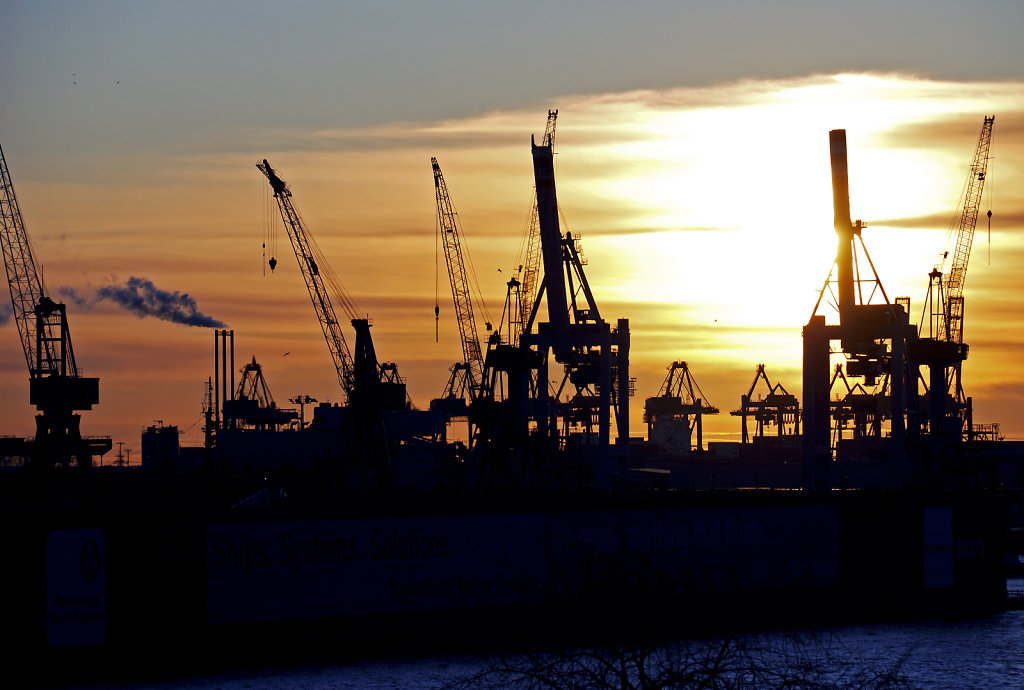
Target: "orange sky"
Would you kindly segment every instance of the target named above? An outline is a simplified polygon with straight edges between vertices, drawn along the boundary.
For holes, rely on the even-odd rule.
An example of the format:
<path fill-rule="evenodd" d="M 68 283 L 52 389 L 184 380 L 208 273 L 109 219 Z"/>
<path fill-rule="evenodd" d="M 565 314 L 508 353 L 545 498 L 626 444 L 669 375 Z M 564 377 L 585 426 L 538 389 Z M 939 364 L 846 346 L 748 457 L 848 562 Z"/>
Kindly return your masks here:
<path fill-rule="evenodd" d="M 978 227 L 966 288 L 965 337 L 972 349 L 964 370 L 966 392 L 975 398 L 975 422 L 999 422 L 1008 437 L 1023 438 L 1024 318 L 1020 264 L 1024 249 L 1024 83 L 936 81 L 895 74 L 839 74 L 780 80 L 751 80 L 715 86 L 560 97 L 556 165 L 559 202 L 570 230 L 581 235 L 586 271 L 605 319 L 631 319 L 631 363 L 638 390 L 631 407 L 632 433 L 642 434 L 643 398 L 656 394 L 671 360 L 687 360 L 707 397 L 724 414 L 705 421 L 705 438 L 738 438 L 739 419 L 729 416 L 763 361 L 771 378 L 800 396 L 800 329 L 809 316 L 835 254 L 827 141 L 830 128 L 848 129 L 852 214 L 869 224 L 863 235 L 889 295 L 911 295 L 913 319 L 918 319 L 930 269 L 946 245 L 948 229 L 984 115 L 996 114 L 984 210 L 994 211 L 990 248 L 986 227 Z M 277 273 L 264 275 L 261 252 L 269 187 L 254 163 L 265 156 L 292 188 L 295 204 L 360 308 L 371 316 L 378 357 L 397 362 L 414 401 L 422 409 L 444 388 L 448 367 L 461 353 L 444 265 L 440 265 L 440 339 L 435 344 L 435 212 L 430 156 L 438 157 L 493 321 L 499 319 L 505 282 L 516 267 L 533 192 L 529 135 L 543 133 L 545 109 L 532 107 L 433 122 L 394 122 L 366 128 L 255 130 L 249 150 L 211 148 L 205 155 L 141 153 L 98 156 L 77 173 L 35 161 L 30 176 L 20 159 L 32 154 L 16 143 L 2 142 L 28 230 L 51 294 L 66 286 L 85 296 L 134 276 L 194 297 L 199 310 L 235 329 L 237 367 L 255 355 L 279 404 L 300 393 L 335 402 L 341 399 L 326 346 L 283 231 L 279 236 Z M 101 378 L 101 405 L 82 420 L 84 433 L 109 435 L 137 450 L 141 428 L 158 420 L 181 427 L 184 443 L 197 443 L 204 382 L 212 373 L 212 331 L 136 316 L 104 300 L 90 308 L 70 308 L 71 331 L 83 373 Z M 0 326 L 1 434 L 33 434 L 24 361 L 12 320 Z"/>

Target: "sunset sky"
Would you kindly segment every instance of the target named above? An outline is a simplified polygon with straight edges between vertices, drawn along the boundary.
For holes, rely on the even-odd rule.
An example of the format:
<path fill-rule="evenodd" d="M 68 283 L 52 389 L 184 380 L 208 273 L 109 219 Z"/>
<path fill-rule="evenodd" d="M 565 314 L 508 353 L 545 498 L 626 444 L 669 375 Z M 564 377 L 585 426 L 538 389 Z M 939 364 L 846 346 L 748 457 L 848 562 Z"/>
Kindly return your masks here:
<path fill-rule="evenodd" d="M 445 267 L 437 264 L 431 155 L 440 163 L 492 321 L 496 321 L 529 224 L 533 180 L 530 135 L 542 135 L 548 108 L 559 109 L 556 164 L 559 203 L 570 231 L 581 234 L 586 271 L 605 320 L 629 317 L 632 336 L 632 433 L 642 434 L 643 399 L 656 393 L 672 360 L 686 360 L 719 417 L 705 421 L 705 438 L 739 438 L 739 420 L 732 416 L 761 362 L 772 379 L 800 397 L 800 336 L 835 257 L 827 131 L 844 127 L 848 134 L 852 215 L 866 221 L 865 242 L 889 296 L 911 296 L 913 321 L 919 320 L 929 272 L 949 243 L 949 228 L 985 114 L 996 116 L 988 181 L 965 290 L 965 387 L 975 402 L 975 422 L 999 422 L 1007 437 L 1024 439 L 1024 175 L 1024 5 L 1017 0 L 965 2 L 479 2 L 0 2 L 0 138 L 26 224 L 50 294 L 67 302 L 76 355 L 85 375 L 100 377 L 101 405 L 83 416 L 83 433 L 109 436 L 137 452 L 141 429 L 158 421 L 179 426 L 185 444 L 198 444 L 204 381 L 213 374 L 212 329 L 135 315 L 111 296 L 139 284 L 192 300 L 199 315 L 235 329 L 237 367 L 255 355 L 279 404 L 299 394 L 341 401 L 331 360 L 283 229 L 278 221 L 277 272 L 265 270 L 263 247 L 274 205 L 256 162 L 266 157 L 294 192 L 293 201 L 361 310 L 371 316 L 378 357 L 397 362 L 420 409 L 440 393 L 460 349 Z M 25 364 L 6 292 L 0 305 L 0 434 L 34 434 Z M 434 294 L 440 301 L 439 341 L 435 343 Z M 983 214 L 992 209 L 991 240 Z"/>

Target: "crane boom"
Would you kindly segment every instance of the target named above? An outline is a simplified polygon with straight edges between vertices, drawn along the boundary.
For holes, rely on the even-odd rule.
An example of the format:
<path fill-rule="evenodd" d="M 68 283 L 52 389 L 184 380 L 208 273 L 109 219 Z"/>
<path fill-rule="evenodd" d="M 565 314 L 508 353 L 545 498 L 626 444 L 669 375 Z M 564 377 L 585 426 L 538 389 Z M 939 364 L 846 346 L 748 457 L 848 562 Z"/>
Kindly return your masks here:
<path fill-rule="evenodd" d="M 308 291 L 335 366 L 339 384 L 350 399 L 355 385 L 354 361 L 338 322 L 331 299 L 321 274 L 321 269 L 329 270 L 329 266 L 319 266 L 315 257 L 321 254 L 313 239 L 304 229 L 301 218 L 291 202 L 292 192 L 265 159 L 256 166 L 268 179 L 271 186 Z"/>
<path fill-rule="evenodd" d="M 435 156 L 431 160 L 434 178 L 437 206 L 437 214 L 451 286 L 466 368 L 466 372 L 471 397 L 475 399 L 484 382 L 484 362 L 470 295 L 470 287 L 461 246 L 461 240 L 456 218 L 442 172 Z"/>
<path fill-rule="evenodd" d="M 994 116 L 985 116 L 976 149 L 970 166 L 963 201 L 952 224 L 959 225 L 954 255 L 945 285 L 945 301 L 943 312 L 945 327 L 938 330 L 948 342 L 962 342 L 962 328 L 963 324 L 962 301 L 963 288 L 986 176 Z"/>
<path fill-rule="evenodd" d="M 530 231 L 527 243 L 527 252 L 523 268 L 520 307 L 520 327 L 525 328 L 540 286 L 538 280 L 540 275 L 541 253 L 540 230 L 536 193 L 532 207 Z M 549 110 L 544 134 L 542 140 L 542 145 L 549 145 L 554 148 L 556 121 L 559 110 Z"/>

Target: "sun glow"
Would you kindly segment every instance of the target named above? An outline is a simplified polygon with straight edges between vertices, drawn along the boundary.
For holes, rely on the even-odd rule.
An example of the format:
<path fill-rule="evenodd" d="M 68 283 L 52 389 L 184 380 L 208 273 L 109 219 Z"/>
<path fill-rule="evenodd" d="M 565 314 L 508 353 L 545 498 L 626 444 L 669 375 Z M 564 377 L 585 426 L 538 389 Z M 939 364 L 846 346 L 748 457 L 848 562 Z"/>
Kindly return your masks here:
<path fill-rule="evenodd" d="M 1021 85 L 932 82 L 899 75 L 837 75 L 692 88 L 566 97 L 551 105 L 560 109 L 555 158 L 559 203 L 571 232 L 580 234 L 587 274 L 604 319 L 630 318 L 630 361 L 638 383 L 631 428 L 642 430 L 642 399 L 656 393 L 671 360 L 688 360 L 708 397 L 724 411 L 736 407 L 759 362 L 791 391 L 799 394 L 800 336 L 835 257 L 827 131 L 848 131 L 851 211 L 868 224 L 863 236 L 890 298 L 909 294 L 916 322 L 929 271 L 941 250 L 983 114 L 998 113 L 993 146 L 999 171 L 996 239 L 1005 249 L 988 267 L 972 262 L 965 333 L 977 335 L 967 367 L 984 388 L 973 395 L 984 412 L 986 390 L 994 401 L 1007 399 L 1004 371 L 1024 372 L 1024 361 L 1004 327 L 1024 322 L 1017 312 L 1020 212 L 1024 143 L 1013 127 L 999 127 L 1024 111 Z M 429 159 L 438 156 L 493 320 L 497 320 L 528 222 L 533 182 L 528 138 L 543 131 L 544 109 L 531 108 L 435 122 L 383 124 L 364 129 L 254 133 L 257 150 L 115 161 L 103 176 L 51 182 L 20 179 L 21 162 L 9 156 L 23 212 L 51 284 L 83 288 L 139 275 L 166 289 L 188 291 L 205 311 L 235 328 L 240 352 L 258 357 L 279 399 L 302 393 L 324 400 L 340 398 L 323 339 L 291 256 L 279 256 L 277 274 L 263 277 L 260 256 L 261 206 L 266 184 L 253 164 L 265 155 L 292 187 L 295 202 L 346 288 L 372 317 L 378 356 L 398 363 L 420 408 L 442 391 L 449 365 L 461 356 L 443 259 L 437 264 L 434 201 Z M 77 354 L 90 374 L 104 378 L 102 404 L 90 414 L 89 427 L 127 439 L 156 417 L 186 427 L 197 414 L 209 364 L 209 333 L 138 318 L 106 308 L 72 314 Z M 12 323 L 1 343 L 6 381 L 25 378 Z M 26 423 L 3 433 L 32 433 L 21 388 L 5 397 L 0 413 Z M 130 344 L 149 353 L 130 373 L 110 356 Z M 726 414 L 706 422 L 706 433 L 736 434 L 737 421 Z M 185 362 L 170 375 L 143 362 Z M 434 329 L 435 294 L 442 315 Z M 291 252 L 282 236 L 278 252 Z M 111 183 L 114 171 L 130 171 Z"/>

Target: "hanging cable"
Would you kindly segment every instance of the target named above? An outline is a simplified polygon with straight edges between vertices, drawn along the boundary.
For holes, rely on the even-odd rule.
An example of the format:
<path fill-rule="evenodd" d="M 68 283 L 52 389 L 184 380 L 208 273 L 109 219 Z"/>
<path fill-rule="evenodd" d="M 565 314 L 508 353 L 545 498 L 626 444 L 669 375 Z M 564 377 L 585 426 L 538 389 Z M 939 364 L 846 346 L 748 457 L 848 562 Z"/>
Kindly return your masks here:
<path fill-rule="evenodd" d="M 439 249 L 440 237 L 439 218 L 436 211 L 434 215 L 435 225 L 435 306 L 434 310 L 435 318 L 435 343 L 439 342 Z"/>
<path fill-rule="evenodd" d="M 267 190 L 265 185 L 260 185 L 261 189 L 261 209 L 262 213 L 261 224 L 261 229 L 262 235 L 261 239 L 262 245 L 262 257 L 261 264 L 262 274 L 265 278 L 266 272 L 266 253 L 267 231 L 268 220 L 267 217 Z"/>
<path fill-rule="evenodd" d="M 991 265 L 991 224 L 993 200 L 994 186 L 989 174 L 987 191 L 989 197 L 988 201 L 987 222 L 987 244 L 988 252 L 987 265 Z"/>

